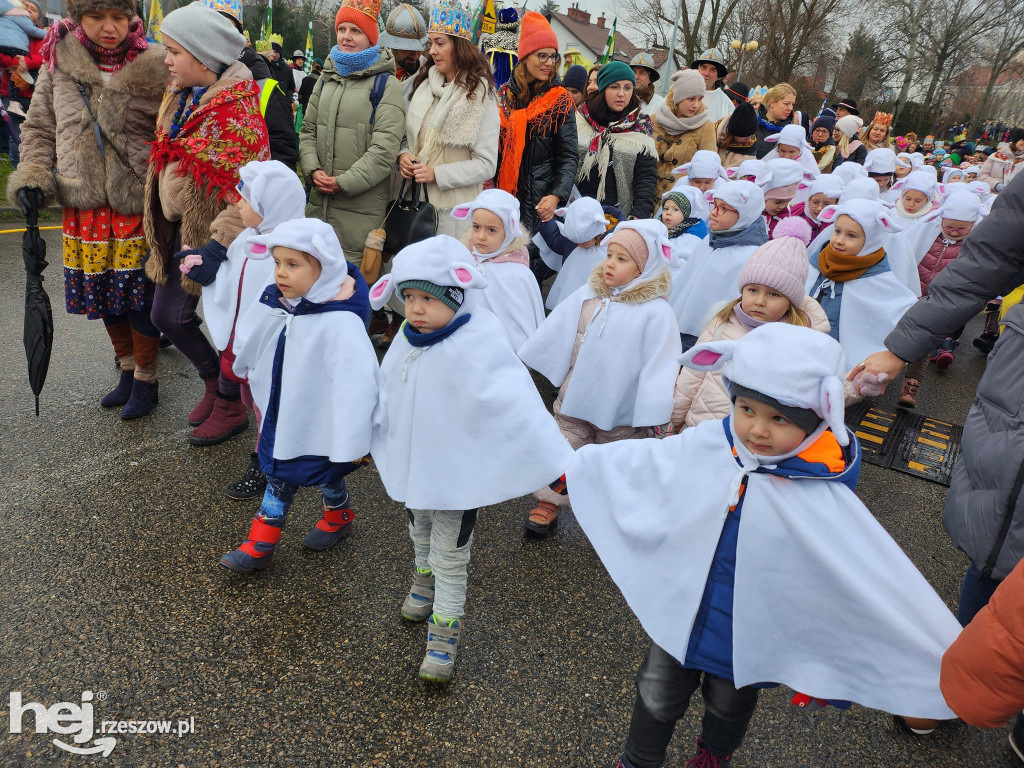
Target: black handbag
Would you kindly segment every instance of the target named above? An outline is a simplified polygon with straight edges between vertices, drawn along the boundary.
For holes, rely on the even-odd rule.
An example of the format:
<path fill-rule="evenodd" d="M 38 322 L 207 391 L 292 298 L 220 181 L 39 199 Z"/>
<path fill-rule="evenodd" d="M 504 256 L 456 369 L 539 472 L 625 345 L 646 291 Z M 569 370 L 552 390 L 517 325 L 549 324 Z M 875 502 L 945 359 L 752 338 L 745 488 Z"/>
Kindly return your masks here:
<path fill-rule="evenodd" d="M 407 180 L 403 179 L 397 198 L 391 202 L 383 224 L 385 234 L 384 252 L 393 256 L 405 247 L 436 235 L 437 227 L 437 216 L 435 208 L 430 204 L 426 190 L 426 185 L 410 182 L 410 197 L 405 196 Z"/>

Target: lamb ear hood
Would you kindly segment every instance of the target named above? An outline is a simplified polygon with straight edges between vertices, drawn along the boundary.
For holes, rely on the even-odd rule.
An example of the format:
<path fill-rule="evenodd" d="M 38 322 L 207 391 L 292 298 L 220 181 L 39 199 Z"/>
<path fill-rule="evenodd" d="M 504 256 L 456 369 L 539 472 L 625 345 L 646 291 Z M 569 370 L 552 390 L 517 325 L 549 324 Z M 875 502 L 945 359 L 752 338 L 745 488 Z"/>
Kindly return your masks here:
<path fill-rule="evenodd" d="M 398 285 L 415 280 L 425 281 L 440 286 L 461 290 L 487 287 L 487 281 L 474 264 L 472 255 L 462 243 L 448 235 L 438 235 L 403 248 L 394 258 L 391 273 L 380 278 L 370 289 L 370 304 L 376 310 L 382 308 L 394 294 Z"/>
<path fill-rule="evenodd" d="M 272 231 L 275 227 L 284 222 L 302 218 L 305 206 L 305 192 L 296 173 L 278 160 L 248 162 L 239 170 L 240 181 L 235 189 L 264 220 L 256 229 L 261 234 Z"/>

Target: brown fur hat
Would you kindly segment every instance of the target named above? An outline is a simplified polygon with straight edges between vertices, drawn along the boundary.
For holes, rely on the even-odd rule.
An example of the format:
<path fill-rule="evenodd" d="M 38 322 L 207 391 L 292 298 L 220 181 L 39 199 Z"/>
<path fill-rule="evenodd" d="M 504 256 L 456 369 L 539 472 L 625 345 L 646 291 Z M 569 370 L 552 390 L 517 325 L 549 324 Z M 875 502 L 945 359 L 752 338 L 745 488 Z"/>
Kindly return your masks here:
<path fill-rule="evenodd" d="M 134 0 L 67 0 L 68 14 L 77 24 L 81 23 L 83 15 L 90 12 L 101 11 L 109 9 L 121 11 L 127 15 L 129 19 L 133 19 L 137 13 L 136 5 Z"/>

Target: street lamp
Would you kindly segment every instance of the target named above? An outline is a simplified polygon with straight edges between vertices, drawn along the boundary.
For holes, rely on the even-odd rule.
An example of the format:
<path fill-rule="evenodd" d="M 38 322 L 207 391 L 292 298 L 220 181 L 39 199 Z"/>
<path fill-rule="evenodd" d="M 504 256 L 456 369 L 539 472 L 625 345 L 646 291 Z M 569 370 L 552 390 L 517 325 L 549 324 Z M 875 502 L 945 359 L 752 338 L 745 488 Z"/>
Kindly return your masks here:
<path fill-rule="evenodd" d="M 740 52 L 740 60 L 737 72 L 736 80 L 739 81 L 741 76 L 745 55 L 748 51 L 752 52 L 758 49 L 759 44 L 757 40 L 749 40 L 750 29 L 748 25 L 744 30 L 743 41 L 737 39 L 733 39 L 730 44 L 732 49 Z"/>

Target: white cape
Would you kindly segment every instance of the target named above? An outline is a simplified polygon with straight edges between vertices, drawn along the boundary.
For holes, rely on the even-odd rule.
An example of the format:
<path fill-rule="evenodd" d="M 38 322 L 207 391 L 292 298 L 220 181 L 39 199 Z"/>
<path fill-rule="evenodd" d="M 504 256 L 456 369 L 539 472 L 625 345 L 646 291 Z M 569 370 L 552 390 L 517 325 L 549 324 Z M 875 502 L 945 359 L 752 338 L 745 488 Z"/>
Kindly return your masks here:
<path fill-rule="evenodd" d="M 441 510 L 467 510 L 494 504 L 529 493 L 558 479 L 570 464 L 573 452 L 544 404 L 527 369 L 516 356 L 496 316 L 476 304 L 469 321 L 446 338 L 428 347 L 414 348 L 400 331 L 384 358 L 381 370 L 383 380 L 379 417 L 373 431 L 372 454 L 388 496 L 412 509 Z"/>
<path fill-rule="evenodd" d="M 744 495 L 736 555 L 733 637 L 733 669 L 736 686 L 773 681 L 818 698 L 848 700 L 885 711 L 915 717 L 954 718 L 939 689 L 940 658 L 961 628 L 934 590 L 853 492 L 839 481 L 792 480 L 752 472 Z M 649 439 L 586 446 L 579 450 L 567 476 L 570 499 L 579 522 L 611 576 L 652 640 L 682 663 L 733 491 L 744 473 L 732 455 L 721 421 L 708 421 L 663 440 Z"/>
<path fill-rule="evenodd" d="M 562 415 L 584 420 L 604 431 L 618 426 L 649 427 L 667 423 L 671 416 L 675 380 L 679 370 L 678 359 L 681 349 L 678 327 L 672 309 L 663 298 L 654 298 L 640 303 L 602 302 L 595 313 L 581 343 L 561 405 Z M 587 284 L 560 303 L 532 337 L 519 350 L 520 357 L 529 367 L 545 376 L 554 386 L 561 386 L 569 372 L 584 301 L 597 298 L 595 291 Z"/>
<path fill-rule="evenodd" d="M 564 262 L 555 267 L 551 262 L 545 259 L 550 268 L 557 269 L 558 273 L 549 291 L 545 305 L 551 311 L 575 291 L 586 284 L 592 271 L 596 265 L 604 261 L 607 255 L 606 245 L 599 244 L 588 248 L 578 247 L 567 256 Z M 538 237 L 534 242 L 542 239 Z"/>
<path fill-rule="evenodd" d="M 905 312 L 917 301 L 917 297 L 889 270 L 881 273 L 852 280 L 844 283 L 839 318 L 839 341 L 845 353 L 847 362 L 852 366 L 865 359 L 871 354 L 885 349 L 884 339 L 894 328 Z M 812 292 L 822 277 L 816 268 L 816 261 L 810 265 L 807 286 L 808 294 L 814 299 L 831 290 L 831 282 L 826 282 L 820 292 Z"/>
<path fill-rule="evenodd" d="M 740 273 L 758 246 L 754 245 L 734 246 L 712 249 L 708 238 L 696 249 L 680 270 L 678 276 L 673 276 L 673 284 L 669 299 L 677 318 L 680 333 L 699 337 L 704 327 L 704 321 L 711 306 L 724 300 L 738 298 L 741 292 L 737 284 Z"/>
<path fill-rule="evenodd" d="M 735 108 L 731 100 L 725 92 L 721 88 L 716 88 L 706 92 L 703 101 L 707 109 L 709 120 L 714 123 L 716 123 L 723 118 L 731 115 Z"/>
<path fill-rule="evenodd" d="M 920 278 L 912 252 L 911 233 L 917 229 L 905 229 L 898 233 L 891 233 L 885 239 L 883 245 L 893 274 L 916 298 L 921 296 Z M 815 271 L 818 255 L 823 247 L 828 244 L 834 232 L 834 225 L 827 225 L 807 248 L 808 254 L 811 259 L 811 272 Z M 914 228 L 918 225 L 915 221 L 905 225 L 903 219 L 897 219 L 903 227 Z M 806 285 L 811 286 L 810 282 Z"/>
<path fill-rule="evenodd" d="M 477 269 L 487 277 L 487 286 L 478 292 L 477 305 L 489 309 L 503 325 L 513 348 L 518 349 L 536 330 L 545 318 L 544 303 L 536 278 L 525 264 L 513 262 L 494 262 L 487 260 L 477 261 Z"/>
<path fill-rule="evenodd" d="M 267 258 L 249 259 L 250 238 L 261 234 L 255 229 L 247 228 L 232 242 L 227 251 L 227 257 L 219 266 L 215 281 L 202 289 L 204 319 L 209 329 L 211 339 L 218 350 L 222 351 L 226 348 L 235 324 L 236 311 L 239 318 L 258 302 L 266 286 L 274 282 L 274 260 Z M 239 301 L 239 280 L 241 280 L 241 301 Z"/>
<path fill-rule="evenodd" d="M 369 453 L 372 428 L 381 380 L 376 354 L 361 318 L 349 310 L 297 315 L 258 303 L 241 320 L 236 337 L 236 359 L 232 370 L 240 377 L 248 376 L 255 406 L 260 414 L 266 414 L 270 396 L 274 357 L 280 332 L 287 327 L 281 375 L 280 397 L 273 454 L 275 459 L 286 460 L 304 456 L 328 457 L 334 463 L 357 461 Z"/>

